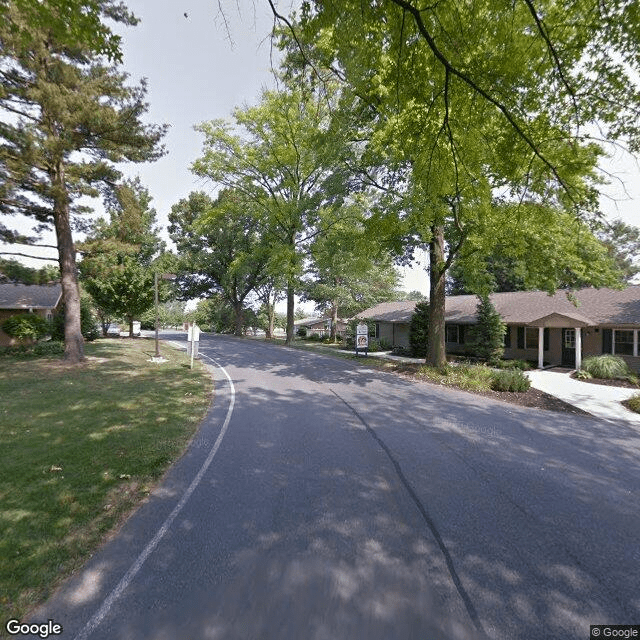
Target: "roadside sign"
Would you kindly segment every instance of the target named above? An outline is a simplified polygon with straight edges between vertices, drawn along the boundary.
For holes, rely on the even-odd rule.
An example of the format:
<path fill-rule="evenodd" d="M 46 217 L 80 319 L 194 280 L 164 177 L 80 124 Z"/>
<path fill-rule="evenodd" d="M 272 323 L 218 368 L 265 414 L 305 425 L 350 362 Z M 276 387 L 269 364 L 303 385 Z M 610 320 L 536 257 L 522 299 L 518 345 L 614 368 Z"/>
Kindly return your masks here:
<path fill-rule="evenodd" d="M 359 324 L 356 328 L 356 337 L 355 346 L 356 356 L 360 351 L 364 351 L 366 356 L 368 350 L 369 330 L 367 324 Z"/>

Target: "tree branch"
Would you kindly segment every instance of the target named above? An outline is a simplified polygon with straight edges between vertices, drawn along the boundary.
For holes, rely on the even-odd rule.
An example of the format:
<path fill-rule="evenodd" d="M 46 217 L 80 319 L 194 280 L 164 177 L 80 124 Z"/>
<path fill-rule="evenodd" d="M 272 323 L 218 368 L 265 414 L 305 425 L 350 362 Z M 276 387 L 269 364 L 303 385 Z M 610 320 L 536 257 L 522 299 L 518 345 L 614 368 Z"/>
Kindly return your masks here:
<path fill-rule="evenodd" d="M 569 187 L 559 174 L 556 168 L 537 147 L 535 143 L 516 121 L 514 117 L 506 106 L 483 89 L 472 79 L 460 70 L 456 68 L 440 50 L 422 20 L 421 11 L 415 7 L 407 0 L 391 0 L 393 3 L 411 13 L 414 18 L 417 28 L 436 58 L 443 66 L 445 70 L 459 78 L 475 92 L 481 96 L 500 111 L 518 135 L 522 138 L 535 154 L 551 171 L 558 182 L 571 198 L 571 193 Z"/>

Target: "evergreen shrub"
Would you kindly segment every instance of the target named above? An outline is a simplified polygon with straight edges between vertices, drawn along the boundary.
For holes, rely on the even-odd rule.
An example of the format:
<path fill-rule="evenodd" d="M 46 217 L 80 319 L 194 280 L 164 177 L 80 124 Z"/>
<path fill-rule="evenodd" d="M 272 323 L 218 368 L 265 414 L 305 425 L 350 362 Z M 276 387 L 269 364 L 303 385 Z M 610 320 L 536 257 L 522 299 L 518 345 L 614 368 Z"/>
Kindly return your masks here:
<path fill-rule="evenodd" d="M 510 370 L 493 371 L 491 382 L 491 388 L 494 390 L 504 392 L 525 392 L 530 388 L 531 384 L 529 379 L 519 369 L 514 369 Z"/>

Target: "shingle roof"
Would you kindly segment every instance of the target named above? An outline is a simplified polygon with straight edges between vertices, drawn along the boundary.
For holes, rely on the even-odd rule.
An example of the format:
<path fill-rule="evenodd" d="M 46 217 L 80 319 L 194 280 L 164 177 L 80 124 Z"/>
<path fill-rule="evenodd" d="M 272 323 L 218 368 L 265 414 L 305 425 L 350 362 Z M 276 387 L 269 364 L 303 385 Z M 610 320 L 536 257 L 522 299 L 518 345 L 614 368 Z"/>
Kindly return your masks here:
<path fill-rule="evenodd" d="M 54 308 L 60 299 L 61 295 L 61 284 L 45 285 L 33 285 L 15 284 L 11 283 L 9 284 L 0 284 L 0 309 L 33 309 Z"/>
<path fill-rule="evenodd" d="M 356 318 L 393 322 L 409 322 L 414 312 L 416 301 L 397 301 L 395 302 L 386 302 L 380 303 L 358 314 Z"/>
<path fill-rule="evenodd" d="M 574 320 L 582 325 L 609 325 L 640 324 L 640 285 L 630 285 L 623 290 L 586 288 L 571 293 L 577 301 L 578 307 L 568 298 L 566 291 L 558 291 L 551 296 L 541 291 L 525 291 L 492 294 L 490 298 L 498 312 L 508 324 L 528 324 L 554 314 L 560 314 Z M 409 322 L 415 307 L 416 301 L 403 301 L 379 304 L 358 314 L 358 318 L 392 322 Z M 478 298 L 474 295 L 447 296 L 445 307 L 445 317 L 448 322 L 466 324 L 475 322 L 475 315 Z"/>

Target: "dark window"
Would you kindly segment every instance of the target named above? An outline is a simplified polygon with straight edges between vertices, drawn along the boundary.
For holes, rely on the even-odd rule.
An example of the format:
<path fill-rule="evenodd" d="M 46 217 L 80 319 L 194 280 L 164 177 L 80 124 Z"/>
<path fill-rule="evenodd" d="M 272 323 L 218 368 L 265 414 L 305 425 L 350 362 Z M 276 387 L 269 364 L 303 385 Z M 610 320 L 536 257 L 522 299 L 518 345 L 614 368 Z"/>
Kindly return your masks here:
<path fill-rule="evenodd" d="M 525 347 L 525 328 L 521 326 L 517 327 L 517 348 L 520 349 L 524 349 Z"/>
<path fill-rule="evenodd" d="M 544 332 L 543 339 L 544 343 L 543 348 L 544 352 L 549 350 L 550 330 L 549 328 L 544 328 Z"/>
<path fill-rule="evenodd" d="M 465 326 L 463 325 L 459 325 L 458 336 L 459 342 L 460 344 L 464 344 L 465 340 Z"/>
<path fill-rule="evenodd" d="M 532 349 L 538 350 L 538 328 L 527 327 L 526 330 L 526 339 L 525 343 L 526 349 Z"/>
<path fill-rule="evenodd" d="M 612 329 L 603 329 L 602 334 L 602 354 L 612 354 Z"/>
<path fill-rule="evenodd" d="M 450 325 L 446 325 L 446 343 L 459 343 L 458 325 L 452 324 Z"/>
<path fill-rule="evenodd" d="M 504 348 L 511 348 L 511 327 L 507 326 L 506 329 L 504 336 Z"/>
<path fill-rule="evenodd" d="M 615 355 L 633 355 L 633 330 L 615 330 Z"/>

